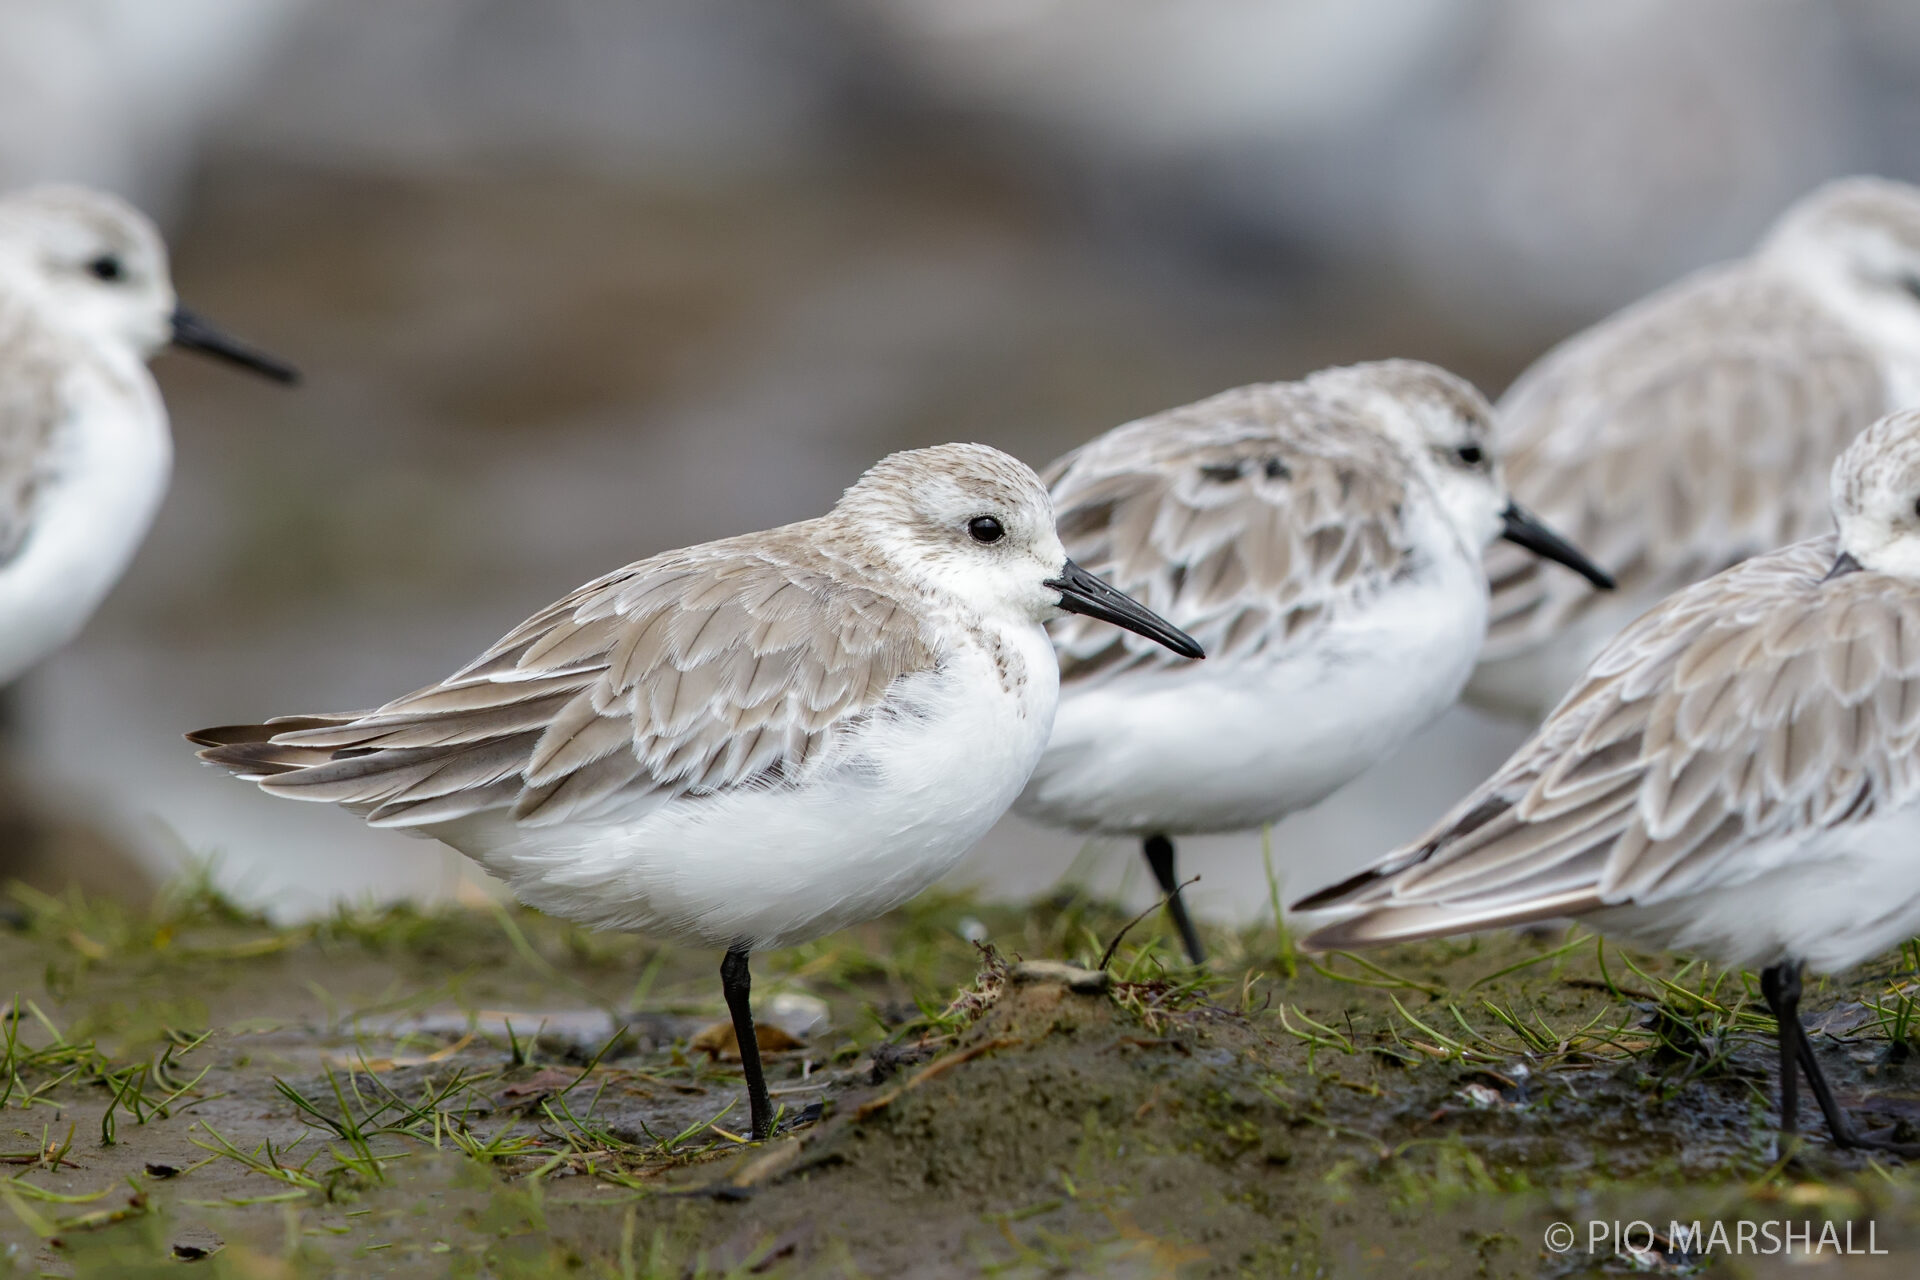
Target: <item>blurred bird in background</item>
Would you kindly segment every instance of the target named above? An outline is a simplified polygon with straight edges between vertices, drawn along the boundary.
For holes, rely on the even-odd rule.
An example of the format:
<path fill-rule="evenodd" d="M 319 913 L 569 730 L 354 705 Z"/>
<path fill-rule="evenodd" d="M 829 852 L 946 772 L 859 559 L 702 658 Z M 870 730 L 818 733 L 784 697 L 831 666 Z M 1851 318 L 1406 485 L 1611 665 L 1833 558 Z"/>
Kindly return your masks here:
<path fill-rule="evenodd" d="M 5 685 L 74 636 L 124 570 L 144 536 L 165 491 L 172 460 L 166 412 L 144 362 L 169 344 L 202 352 L 283 384 L 298 378 L 292 367 L 236 341 L 176 301 L 159 232 L 143 215 L 115 197 L 81 188 L 49 186 L 0 197 L 0 685 Z"/>
<path fill-rule="evenodd" d="M 1531 720 L 1543 716 L 1614 633 L 1673 591 L 1753 555 L 1831 528 L 1825 476 L 1833 460 L 1860 430 L 1894 408 L 1920 402 L 1920 187 L 1855 177 L 1824 186 L 1790 207 L 1750 257 L 1699 272 L 1559 345 L 1521 376 L 1499 403 L 1497 438 L 1515 493 L 1580 543 L 1621 585 L 1618 594 L 1598 599 L 1501 546 L 1488 553 L 1494 603 L 1485 654 L 1469 693 L 1477 703 Z"/>
<path fill-rule="evenodd" d="M 195 350 L 285 384 L 296 379 L 292 368 L 235 340 L 177 302 L 160 233 L 141 213 L 115 197 L 76 186 L 40 186 L 0 197 L 0 690 L 75 637 L 122 575 L 144 538 L 166 491 L 173 453 L 167 413 L 145 361 L 169 344 Z M 0 803 L 0 876 L 25 875 L 40 846 L 23 801 Z"/>

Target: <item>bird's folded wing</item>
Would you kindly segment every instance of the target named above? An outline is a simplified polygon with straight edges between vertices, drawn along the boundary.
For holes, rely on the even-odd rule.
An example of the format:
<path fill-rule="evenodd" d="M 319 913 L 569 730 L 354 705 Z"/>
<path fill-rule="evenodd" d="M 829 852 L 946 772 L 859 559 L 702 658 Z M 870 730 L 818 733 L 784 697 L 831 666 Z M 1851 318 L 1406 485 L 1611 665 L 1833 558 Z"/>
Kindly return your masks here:
<path fill-rule="evenodd" d="M 37 499 L 50 475 L 52 438 L 65 411 L 60 361 L 53 342 L 21 302 L 0 297 L 0 570 L 19 553 L 33 525 Z"/>
<path fill-rule="evenodd" d="M 366 713 L 203 731 L 204 756 L 282 795 L 342 803 L 380 825 L 423 825 L 506 807 L 523 823 L 550 823 L 612 811 L 631 812 L 651 801 L 796 780 L 835 737 L 880 710 L 897 678 L 932 667 L 937 659 L 918 621 L 899 600 L 831 575 L 801 547 L 789 555 L 764 537 L 753 549 L 726 542 L 656 557 L 589 584 L 527 621 L 454 676 Z"/>
<path fill-rule="evenodd" d="M 1499 403 L 1497 440 L 1514 496 L 1615 576 L 1622 596 L 1653 600 L 1748 557 L 1828 530 L 1827 468 L 1839 449 L 1887 408 L 1883 374 L 1871 351 L 1797 292 L 1741 264 L 1704 273 L 1652 297 L 1552 351 L 1517 381 Z M 1510 543 L 1496 543 L 1487 554 L 1493 596 L 1486 658 L 1496 660 L 1530 648 L 1609 600 Z"/>
<path fill-rule="evenodd" d="M 1401 460 L 1378 434 L 1354 425 L 1292 385 L 1244 387 L 1119 429 L 1056 462 L 1047 475 L 1061 536 L 1071 557 L 1197 638 L 1213 662 L 1304 642 L 1335 610 L 1384 586 L 1409 560 Z M 1051 625 L 1065 686 L 1179 665 L 1165 649 L 1089 619 L 1068 616 Z"/>
<path fill-rule="evenodd" d="M 1831 535 L 1758 557 L 1680 593 L 1618 635 L 1528 744 L 1426 836 L 1352 879 L 1298 904 L 1303 909 L 1351 907 L 1356 913 L 1321 934 L 1317 946 L 1425 936 L 1627 903 L 1647 904 L 1759 874 L 1816 835 L 1907 804 L 1920 794 L 1920 590 L 1865 572 L 1821 582 L 1837 552 Z"/>

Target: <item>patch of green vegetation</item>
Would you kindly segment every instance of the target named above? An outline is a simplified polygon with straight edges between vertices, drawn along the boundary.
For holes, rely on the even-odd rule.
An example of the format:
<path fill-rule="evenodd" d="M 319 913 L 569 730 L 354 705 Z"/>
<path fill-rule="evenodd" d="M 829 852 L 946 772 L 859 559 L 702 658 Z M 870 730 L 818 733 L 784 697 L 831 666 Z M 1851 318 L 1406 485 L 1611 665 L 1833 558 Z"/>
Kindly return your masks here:
<path fill-rule="evenodd" d="M 1354 955 L 1300 957 L 1279 925 L 1208 931 L 1215 964 L 1189 967 L 1158 910 L 1139 916 L 1071 887 L 1024 907 L 933 893 L 882 920 L 756 960 L 756 998 L 801 993 L 826 1000 L 830 1025 L 800 1046 L 767 1050 L 775 1098 L 790 1118 L 817 1101 L 825 1113 L 767 1145 L 741 1141 L 739 1068 L 708 1033 L 724 1025 L 714 955 L 580 930 L 524 910 L 355 906 L 288 928 L 234 908 L 201 878 L 138 910 L 72 896 L 19 895 L 26 918 L 0 949 L 20 988 L 0 1026 L 1 1235 L 40 1267 L 129 1276 L 201 1252 L 213 1274 L 290 1277 L 397 1267 L 470 1276 L 832 1275 L 885 1273 L 931 1251 L 967 1274 L 1261 1274 L 1419 1268 L 1441 1275 L 1534 1275 L 1544 1221 L 1602 1212 L 1879 1215 L 1882 1248 L 1920 1241 L 1920 1183 L 1898 1164 L 1831 1150 L 1823 1135 L 1780 1153 L 1770 1132 L 1774 1031 L 1752 976 L 1618 950 L 1580 931 L 1547 942 L 1503 933 Z M 1920 947 L 1809 989 L 1810 1025 L 1848 1106 L 1919 1111 L 1905 1065 L 1920 1027 Z M 1019 963 L 1033 958 L 1106 969 L 1104 993 L 1080 993 Z"/>

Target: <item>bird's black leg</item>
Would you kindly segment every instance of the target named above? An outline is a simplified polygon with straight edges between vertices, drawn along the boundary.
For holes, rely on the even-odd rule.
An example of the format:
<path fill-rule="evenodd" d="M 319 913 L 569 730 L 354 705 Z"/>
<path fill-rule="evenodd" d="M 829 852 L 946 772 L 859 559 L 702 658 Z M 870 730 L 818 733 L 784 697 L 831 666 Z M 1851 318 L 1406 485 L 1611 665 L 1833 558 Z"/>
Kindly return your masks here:
<path fill-rule="evenodd" d="M 1143 841 L 1143 852 L 1151 870 L 1167 899 L 1167 907 L 1191 962 L 1196 965 L 1205 964 L 1205 954 L 1196 930 L 1188 914 L 1180 893 L 1180 885 L 1175 872 L 1175 850 L 1170 838 L 1156 833 Z"/>
<path fill-rule="evenodd" d="M 772 1107 L 763 1072 L 750 1005 L 751 980 L 748 947 L 737 946 L 728 950 L 721 964 L 723 989 L 734 1027 L 749 1095 L 752 1138 L 762 1140 L 771 1136 L 773 1121 Z"/>
<path fill-rule="evenodd" d="M 1796 963 L 1784 962 L 1762 970 L 1761 981 L 1763 995 L 1776 1020 L 1779 1061 L 1780 1131 L 1783 1137 L 1791 1137 L 1797 1132 L 1797 1087 L 1802 1035 L 1797 1010 L 1800 988 L 1799 968 Z M 1810 1082 L 1815 1073 L 1809 1072 Z"/>
<path fill-rule="evenodd" d="M 1762 989 L 1779 1023 L 1782 1049 L 1783 1131 L 1792 1132 L 1790 1113 L 1794 1059 L 1806 1076 L 1811 1091 L 1830 1130 L 1835 1145 L 1844 1148 L 1867 1148 L 1891 1152 L 1909 1158 L 1920 1153 L 1920 1144 L 1902 1143 L 1860 1135 L 1835 1097 L 1814 1052 L 1811 1040 L 1799 1018 L 1798 1007 L 1802 986 L 1802 965 L 1785 961 L 1762 972 Z"/>
<path fill-rule="evenodd" d="M 1810 1039 L 1802 1028 L 1798 1028 L 1796 1036 L 1800 1063 L 1807 1076 L 1810 1088 L 1830 1130 L 1835 1145 L 1845 1148 L 1855 1148 L 1881 1145 L 1877 1142 L 1862 1137 L 1852 1126 L 1849 1118 L 1835 1098 L 1813 1051 Z"/>

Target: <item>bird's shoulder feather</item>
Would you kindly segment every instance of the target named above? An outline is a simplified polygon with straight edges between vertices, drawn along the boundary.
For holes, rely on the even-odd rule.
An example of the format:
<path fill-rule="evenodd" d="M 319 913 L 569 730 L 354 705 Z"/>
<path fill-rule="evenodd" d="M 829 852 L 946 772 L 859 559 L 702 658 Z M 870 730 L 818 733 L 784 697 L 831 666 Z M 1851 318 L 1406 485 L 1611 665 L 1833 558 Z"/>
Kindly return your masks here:
<path fill-rule="evenodd" d="M 913 601 L 883 589 L 875 577 L 822 554 L 811 523 L 656 556 L 589 583 L 521 624 L 458 673 L 370 712 L 208 733 L 206 758 L 262 779 L 267 789 L 346 804 L 382 824 L 420 825 L 505 807 L 523 822 L 555 822 L 653 801 L 798 780 L 836 737 L 882 709 L 897 679 L 936 667 L 940 654 Z"/>
<path fill-rule="evenodd" d="M 1196 637 L 1214 662 L 1305 641 L 1331 616 L 1407 571 L 1414 556 L 1405 509 L 1412 498 L 1407 464 L 1393 443 L 1290 383 L 1243 388 L 1117 429 L 1056 462 L 1046 475 L 1068 555 Z M 1051 627 L 1065 684 L 1174 665 L 1164 650 L 1087 619 L 1069 616 Z"/>
<path fill-rule="evenodd" d="M 67 411 L 60 340 L 38 321 L 33 309 L 20 300 L 0 292 L 0 568 L 18 554 L 33 526 L 38 503 L 51 474 L 53 440 Z"/>

